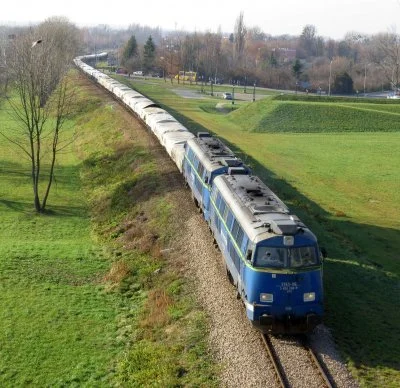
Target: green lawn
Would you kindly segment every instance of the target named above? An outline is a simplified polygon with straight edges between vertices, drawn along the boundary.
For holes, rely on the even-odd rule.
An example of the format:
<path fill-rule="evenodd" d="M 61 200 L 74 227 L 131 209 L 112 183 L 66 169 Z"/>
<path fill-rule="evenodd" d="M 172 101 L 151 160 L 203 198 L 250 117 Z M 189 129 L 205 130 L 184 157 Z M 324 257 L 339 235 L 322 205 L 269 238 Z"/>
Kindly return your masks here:
<path fill-rule="evenodd" d="M 231 103 L 226 103 L 226 111 L 222 113 L 212 107 L 222 100 L 216 98 L 200 99 L 182 99 L 166 87 L 134 80 L 133 87 L 163 105 L 192 131 L 209 130 L 227 141 L 254 170 L 311 228 L 319 238 L 321 245 L 326 247 L 329 255 L 324 267 L 326 316 L 325 321 L 332 330 L 339 347 L 354 374 L 363 386 L 397 386 L 400 376 L 400 290 L 399 286 L 400 264 L 399 258 L 400 224 L 400 130 L 399 121 L 400 105 L 376 101 L 332 100 L 296 101 L 296 97 L 264 100 L 251 104 L 238 103 L 230 114 Z"/>
<path fill-rule="evenodd" d="M 300 132 L 307 133 L 314 132 L 318 133 L 345 132 L 395 132 L 399 131 L 400 105 L 354 104 L 320 102 L 286 101 L 281 101 L 266 99 L 255 104 L 251 104 L 233 113 L 231 119 L 245 130 L 257 132 Z"/>
<path fill-rule="evenodd" d="M 35 386 L 91 385 L 107 385 L 114 366 L 113 358 L 122 348 L 115 339 L 117 308 L 120 299 L 118 295 L 104 293 L 100 281 L 111 264 L 100 247 L 91 238 L 90 216 L 79 179 L 81 161 L 69 150 L 60 158 L 54 187 L 49 200 L 50 214 L 36 215 L 33 210 L 33 199 L 28 163 L 15 148 L 3 140 L 0 144 L 0 179 L 2 183 L 0 190 L 0 218 L 1 222 L 0 237 L 0 386 L 21 386 L 31 384 Z M 5 129 L 10 134 L 15 125 L 6 113 L 7 105 L 0 110 L 0 119 Z M 66 132 L 71 136 L 71 128 Z"/>
<path fill-rule="evenodd" d="M 33 386 L 83 386 L 98 387 L 121 386 L 167 386 L 216 384 L 216 374 L 205 340 L 206 318 L 194 303 L 191 289 L 180 276 L 179 270 L 161 258 L 151 247 L 162 248 L 176 234 L 170 223 L 174 204 L 165 194 L 154 157 L 140 140 L 144 137 L 130 133 L 132 118 L 104 94 L 98 95 L 99 89 L 74 74 L 74 80 L 77 84 L 74 115 L 66 124 L 65 139 L 70 139 L 75 132 L 75 141 L 61 153 L 57 164 L 56 179 L 48 201 L 48 213 L 37 215 L 34 211 L 28 164 L 17 150 L 3 139 L 0 143 L 0 353 L 0 387 Z M 16 126 L 7 113 L 7 104 L 0 107 L 1 129 L 11 135 Z M 153 307 L 157 295 L 161 292 L 167 302 L 154 317 Z M 161 268 L 163 273 L 155 279 L 153 272 Z M 146 215 L 146 223 L 139 225 L 138 219 Z M 133 228 L 137 225 L 136 233 L 147 238 L 136 238 Z M 152 243 L 156 235 L 158 244 Z"/>

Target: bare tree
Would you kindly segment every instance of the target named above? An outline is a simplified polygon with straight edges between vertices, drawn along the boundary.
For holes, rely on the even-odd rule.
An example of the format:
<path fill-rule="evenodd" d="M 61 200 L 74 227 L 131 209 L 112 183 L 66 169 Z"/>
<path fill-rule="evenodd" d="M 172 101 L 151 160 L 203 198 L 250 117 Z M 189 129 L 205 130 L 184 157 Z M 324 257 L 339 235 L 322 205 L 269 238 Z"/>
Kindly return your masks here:
<path fill-rule="evenodd" d="M 10 38 L 8 38 L 7 29 L 4 27 L 0 27 L 0 101 L 5 97 L 7 89 L 7 85 L 8 81 L 6 69 L 7 61 L 6 55 Z"/>
<path fill-rule="evenodd" d="M 8 98 L 11 114 L 19 126 L 12 134 L 0 130 L 1 134 L 19 149 L 29 159 L 34 199 L 34 204 L 36 212 L 44 212 L 54 177 L 54 172 L 57 155 L 66 144 L 60 138 L 63 125 L 70 108 L 72 98 L 66 76 L 77 46 L 78 38 L 76 28 L 63 18 L 52 18 L 39 25 L 35 31 L 30 30 L 14 39 L 7 65 L 11 81 L 10 87 L 16 92 L 17 98 Z"/>
<path fill-rule="evenodd" d="M 380 34 L 372 38 L 370 55 L 371 61 L 377 65 L 382 70 L 387 81 L 389 81 L 393 89 L 397 89 L 400 88 L 400 36 L 394 32 L 390 32 L 392 33 Z"/>
<path fill-rule="evenodd" d="M 235 58 L 237 62 L 237 65 L 241 66 L 241 63 L 243 59 L 244 50 L 245 46 L 246 28 L 244 24 L 244 14 L 242 10 L 239 15 L 236 21 L 235 26 L 234 40 L 235 42 Z"/>

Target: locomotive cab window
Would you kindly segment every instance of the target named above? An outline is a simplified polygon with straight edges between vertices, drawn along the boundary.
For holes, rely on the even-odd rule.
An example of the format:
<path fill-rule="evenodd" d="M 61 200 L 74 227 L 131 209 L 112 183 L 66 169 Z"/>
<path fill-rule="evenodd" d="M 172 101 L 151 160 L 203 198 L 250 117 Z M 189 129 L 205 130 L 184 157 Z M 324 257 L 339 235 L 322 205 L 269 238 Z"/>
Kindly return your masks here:
<path fill-rule="evenodd" d="M 268 247 L 258 247 L 255 258 L 254 266 L 258 267 L 273 268 L 301 268 L 319 265 L 319 260 L 314 246 L 307 246 L 309 247 L 290 248 Z"/>
<path fill-rule="evenodd" d="M 316 265 L 319 263 L 318 257 L 316 254 L 314 247 L 302 247 L 298 248 L 289 250 L 290 256 L 290 264 L 292 268 L 300 267 L 304 267 Z"/>
<path fill-rule="evenodd" d="M 282 268 L 287 267 L 287 261 L 286 248 L 264 247 L 259 247 L 256 254 L 254 266 L 258 267 L 275 268 Z"/>

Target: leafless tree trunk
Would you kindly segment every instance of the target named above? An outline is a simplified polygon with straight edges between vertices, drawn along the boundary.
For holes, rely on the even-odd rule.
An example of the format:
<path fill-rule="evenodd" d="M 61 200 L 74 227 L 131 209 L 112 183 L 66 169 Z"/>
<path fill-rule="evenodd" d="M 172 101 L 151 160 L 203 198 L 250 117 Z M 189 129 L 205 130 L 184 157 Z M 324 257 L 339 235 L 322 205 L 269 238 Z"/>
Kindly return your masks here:
<path fill-rule="evenodd" d="M 1 134 L 19 149 L 28 159 L 30 164 L 35 211 L 44 212 L 54 177 L 54 171 L 58 152 L 66 145 L 60 139 L 61 130 L 71 105 L 71 94 L 65 77 L 76 49 L 78 40 L 75 27 L 70 24 L 66 19 L 52 18 L 41 24 L 36 31 L 31 31 L 18 37 L 14 40 L 7 66 L 12 84 L 10 85 L 15 91 L 18 97 L 8 99 L 13 118 L 19 123 L 19 129 L 10 134 L 0 130 Z M 40 188 L 44 188 L 44 194 L 42 200 Z"/>
<path fill-rule="evenodd" d="M 236 65 L 240 67 L 242 64 L 243 57 L 245 45 L 246 29 L 243 18 L 244 18 L 244 13 L 240 12 L 235 24 L 234 43 L 235 41 L 235 58 L 237 62 Z"/>
<path fill-rule="evenodd" d="M 377 65 L 383 72 L 386 78 L 391 84 L 393 89 L 400 89 L 400 36 L 393 32 L 394 33 L 379 34 L 372 40 L 370 56 L 371 56 L 371 61 Z"/>

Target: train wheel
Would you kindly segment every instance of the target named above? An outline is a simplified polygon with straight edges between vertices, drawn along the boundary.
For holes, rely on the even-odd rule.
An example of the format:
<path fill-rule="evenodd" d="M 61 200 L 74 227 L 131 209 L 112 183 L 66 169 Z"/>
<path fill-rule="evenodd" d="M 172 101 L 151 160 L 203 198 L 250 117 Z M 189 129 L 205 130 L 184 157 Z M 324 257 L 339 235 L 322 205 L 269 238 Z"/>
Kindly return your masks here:
<path fill-rule="evenodd" d="M 199 204 L 199 203 L 193 193 L 191 193 L 191 196 L 192 200 L 200 213 L 201 210 Z"/>
<path fill-rule="evenodd" d="M 232 276 L 227 266 L 225 265 L 226 270 L 226 274 L 229 281 L 232 285 L 234 285 L 234 281 Z"/>
<path fill-rule="evenodd" d="M 217 242 L 215 238 L 213 240 L 213 244 L 214 248 L 218 249 L 219 251 L 219 247 Z"/>

